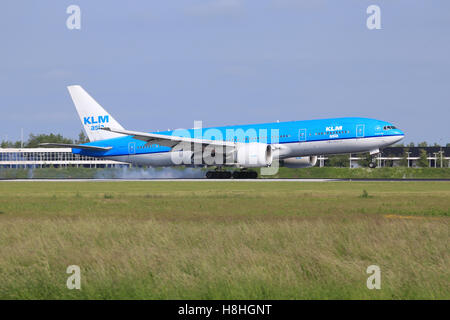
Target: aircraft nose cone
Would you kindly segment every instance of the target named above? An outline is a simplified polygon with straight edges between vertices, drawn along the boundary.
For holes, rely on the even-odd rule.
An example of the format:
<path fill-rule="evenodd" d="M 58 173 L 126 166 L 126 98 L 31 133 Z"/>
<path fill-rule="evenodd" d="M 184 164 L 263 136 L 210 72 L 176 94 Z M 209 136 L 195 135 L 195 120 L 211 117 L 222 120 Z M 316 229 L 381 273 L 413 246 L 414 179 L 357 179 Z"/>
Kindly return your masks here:
<path fill-rule="evenodd" d="M 403 139 L 405 135 L 404 134 L 400 129 L 398 135 L 397 133 L 396 142 L 397 142 Z"/>

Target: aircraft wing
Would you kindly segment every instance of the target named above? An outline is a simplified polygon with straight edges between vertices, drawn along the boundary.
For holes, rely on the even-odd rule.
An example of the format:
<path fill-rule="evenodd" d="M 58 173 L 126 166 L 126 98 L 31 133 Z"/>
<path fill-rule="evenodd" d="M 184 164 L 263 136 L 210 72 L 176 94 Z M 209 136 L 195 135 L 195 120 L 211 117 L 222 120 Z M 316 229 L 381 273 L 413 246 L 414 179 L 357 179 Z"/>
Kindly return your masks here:
<path fill-rule="evenodd" d="M 103 147 L 84 145 L 71 144 L 53 143 L 41 143 L 38 145 L 43 146 L 62 147 L 71 148 L 88 150 L 95 151 L 107 151 L 113 148 L 111 147 Z"/>
<path fill-rule="evenodd" d="M 145 141 L 147 142 L 147 145 L 152 144 L 157 144 L 163 146 L 171 147 L 172 148 L 179 144 L 196 144 L 217 146 L 224 147 L 235 147 L 235 143 L 227 141 L 219 140 L 212 140 L 192 138 L 187 137 L 173 136 L 152 133 L 148 133 L 133 131 L 104 127 L 99 129 L 113 132 L 131 136 L 135 139 Z"/>

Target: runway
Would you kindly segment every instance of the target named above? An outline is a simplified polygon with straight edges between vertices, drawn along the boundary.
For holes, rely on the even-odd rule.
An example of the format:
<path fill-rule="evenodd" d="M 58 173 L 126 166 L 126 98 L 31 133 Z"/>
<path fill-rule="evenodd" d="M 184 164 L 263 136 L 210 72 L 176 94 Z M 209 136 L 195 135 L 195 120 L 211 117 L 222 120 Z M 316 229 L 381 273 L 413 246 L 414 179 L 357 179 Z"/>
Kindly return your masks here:
<path fill-rule="evenodd" d="M 192 179 L 179 179 L 175 178 L 169 179 L 160 179 L 154 178 L 156 179 L 10 179 L 0 180 L 0 182 L 72 182 L 254 182 L 258 183 L 263 182 L 352 182 L 409 182 L 414 181 L 418 182 L 431 181 L 450 181 L 450 179 L 208 179 L 204 178 Z"/>
<path fill-rule="evenodd" d="M 192 179 L 160 179 L 154 178 L 156 179 L 22 179 L 0 180 L 0 181 L 15 182 L 140 182 L 138 181 L 145 182 L 323 182 L 346 181 L 342 179 L 208 179 L 204 178 Z"/>

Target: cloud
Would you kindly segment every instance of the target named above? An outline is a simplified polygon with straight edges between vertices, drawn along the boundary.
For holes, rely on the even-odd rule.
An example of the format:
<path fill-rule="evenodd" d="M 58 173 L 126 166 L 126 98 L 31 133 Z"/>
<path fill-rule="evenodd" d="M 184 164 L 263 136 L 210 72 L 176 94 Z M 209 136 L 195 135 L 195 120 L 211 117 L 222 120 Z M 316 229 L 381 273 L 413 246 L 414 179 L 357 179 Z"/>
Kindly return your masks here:
<path fill-rule="evenodd" d="M 215 0 L 206 2 L 192 6 L 186 9 L 186 14 L 194 16 L 203 16 L 207 17 L 212 16 L 234 16 L 240 14 L 242 11 L 242 1 L 238 0 Z"/>

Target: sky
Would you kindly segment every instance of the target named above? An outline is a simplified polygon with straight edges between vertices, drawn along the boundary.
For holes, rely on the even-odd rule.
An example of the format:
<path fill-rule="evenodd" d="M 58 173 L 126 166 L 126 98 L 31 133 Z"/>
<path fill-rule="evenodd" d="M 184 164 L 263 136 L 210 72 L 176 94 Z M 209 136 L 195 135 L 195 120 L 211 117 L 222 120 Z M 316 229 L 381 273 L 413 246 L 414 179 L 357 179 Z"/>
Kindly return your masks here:
<path fill-rule="evenodd" d="M 128 130 L 151 131 L 193 127 L 195 119 L 203 121 L 203 127 L 281 121 L 353 116 L 374 118 L 391 122 L 407 133 L 404 142 L 450 143 L 450 0 L 202 0 L 153 1 L 59 0 L 2 0 L 0 4 L 0 139 L 19 140 L 23 129 L 26 139 L 30 133 L 59 133 L 74 139 L 81 130 L 81 124 L 66 88 L 73 84 L 81 85 Z M 366 23 L 368 6 L 376 4 L 381 8 L 381 30 L 368 30 Z M 81 29 L 68 29 L 66 8 L 77 4 L 81 11 Z"/>

